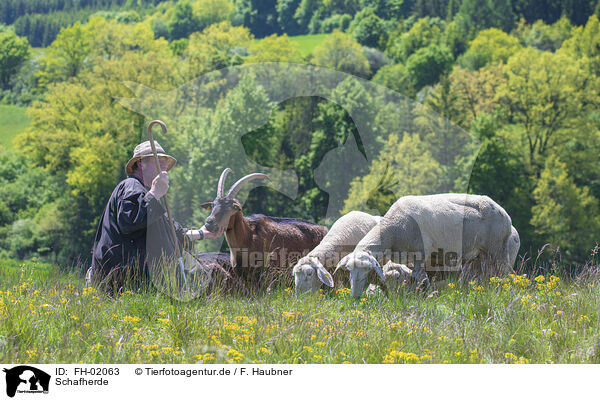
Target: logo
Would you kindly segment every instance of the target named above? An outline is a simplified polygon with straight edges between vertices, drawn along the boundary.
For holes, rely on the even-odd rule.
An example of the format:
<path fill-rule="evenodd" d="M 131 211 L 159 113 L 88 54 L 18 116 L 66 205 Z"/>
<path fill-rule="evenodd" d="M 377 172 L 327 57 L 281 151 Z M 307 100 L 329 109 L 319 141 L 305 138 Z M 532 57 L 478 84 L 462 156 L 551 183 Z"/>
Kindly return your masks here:
<path fill-rule="evenodd" d="M 16 393 L 48 393 L 48 390 L 51 376 L 45 372 L 37 368 L 25 365 L 21 365 L 8 369 L 4 368 L 3 370 L 6 375 L 6 392 L 9 397 L 14 397 Z"/>

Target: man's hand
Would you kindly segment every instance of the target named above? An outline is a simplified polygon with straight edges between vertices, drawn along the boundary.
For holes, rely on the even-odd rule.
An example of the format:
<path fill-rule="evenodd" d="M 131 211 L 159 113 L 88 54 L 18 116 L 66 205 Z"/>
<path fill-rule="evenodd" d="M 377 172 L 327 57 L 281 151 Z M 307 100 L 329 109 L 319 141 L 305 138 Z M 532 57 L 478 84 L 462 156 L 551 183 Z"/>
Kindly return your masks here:
<path fill-rule="evenodd" d="M 203 234 L 205 239 L 215 239 L 219 237 L 223 232 L 224 231 L 220 230 L 217 232 L 211 232 L 207 230 L 205 226 L 203 226 L 199 229 L 201 230 Z"/>
<path fill-rule="evenodd" d="M 215 233 L 208 231 L 204 226 L 198 230 L 189 230 L 185 233 L 191 240 L 214 239 L 218 238 L 223 232 L 224 231 L 215 232 Z"/>
<path fill-rule="evenodd" d="M 167 192 L 169 187 L 169 180 L 168 175 L 166 171 L 161 171 L 152 181 L 151 189 L 149 191 L 157 200 L 164 196 Z"/>

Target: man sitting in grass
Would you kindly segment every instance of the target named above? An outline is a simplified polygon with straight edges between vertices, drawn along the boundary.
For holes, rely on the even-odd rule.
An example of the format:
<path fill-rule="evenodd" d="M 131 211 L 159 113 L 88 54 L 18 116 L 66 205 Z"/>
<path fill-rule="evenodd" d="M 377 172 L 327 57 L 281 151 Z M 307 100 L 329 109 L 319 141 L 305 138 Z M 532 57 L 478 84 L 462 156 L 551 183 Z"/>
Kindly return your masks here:
<path fill-rule="evenodd" d="M 175 249 L 167 216 L 159 200 L 167 193 L 169 186 L 168 171 L 175 165 L 176 160 L 165 152 L 155 140 L 155 145 L 159 159 L 161 171 L 158 173 L 149 140 L 135 147 L 132 157 L 125 166 L 127 178 L 120 182 L 113 191 L 98 225 L 93 246 L 92 265 L 85 276 L 88 284 L 94 283 L 116 291 L 127 281 L 133 279 L 144 281 L 149 277 L 147 247 L 151 250 L 155 262 L 158 257 L 174 256 Z M 174 226 L 180 247 L 193 240 L 213 239 L 218 236 L 202 227 L 198 230 L 187 230 L 175 221 Z"/>

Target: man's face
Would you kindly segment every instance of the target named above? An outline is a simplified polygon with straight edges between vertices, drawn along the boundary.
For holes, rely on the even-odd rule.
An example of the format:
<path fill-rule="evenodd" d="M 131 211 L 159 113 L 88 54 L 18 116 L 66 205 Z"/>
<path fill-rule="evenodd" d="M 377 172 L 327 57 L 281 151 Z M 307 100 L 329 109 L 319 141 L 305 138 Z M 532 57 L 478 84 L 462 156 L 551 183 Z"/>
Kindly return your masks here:
<path fill-rule="evenodd" d="M 141 167 L 143 176 L 143 180 L 145 185 L 150 186 L 153 180 L 158 174 L 156 168 L 155 161 L 153 157 L 148 157 L 141 159 Z M 159 157 L 159 161 L 162 172 L 166 170 L 168 165 L 167 160 L 163 157 Z"/>

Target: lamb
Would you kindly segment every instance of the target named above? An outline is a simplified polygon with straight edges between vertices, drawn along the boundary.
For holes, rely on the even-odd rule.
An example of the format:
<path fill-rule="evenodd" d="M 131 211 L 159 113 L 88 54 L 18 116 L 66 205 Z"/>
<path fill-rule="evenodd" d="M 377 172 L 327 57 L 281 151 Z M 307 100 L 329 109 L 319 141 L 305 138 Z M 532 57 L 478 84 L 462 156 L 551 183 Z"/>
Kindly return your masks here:
<path fill-rule="evenodd" d="M 422 268 L 415 268 L 412 263 L 408 266 L 404 264 L 400 264 L 389 261 L 382 268 L 383 273 L 387 287 L 392 288 L 396 288 L 402 285 L 408 285 L 412 287 L 425 287 L 429 286 L 429 280 L 427 275 Z"/>
<path fill-rule="evenodd" d="M 297 293 L 319 290 L 322 283 L 330 287 L 334 286 L 333 278 L 327 269 L 336 265 L 340 258 L 352 252 L 357 244 L 374 226 L 378 224 L 381 217 L 358 211 L 353 211 L 337 219 L 319 245 L 298 261 L 293 268 L 293 273 L 295 280 L 295 288 Z"/>
<path fill-rule="evenodd" d="M 382 262 L 401 257 L 412 258 L 415 268 L 436 269 L 432 264 L 432 253 L 439 249 L 445 251 L 446 257 L 442 260 L 442 270 L 460 270 L 462 263 L 472 260 L 479 256 L 488 255 L 499 267 L 502 275 L 513 271 L 511 262 L 515 244 L 511 244 L 512 221 L 504 209 L 487 196 L 450 193 L 424 196 L 406 196 L 397 200 L 383 217 L 380 223 L 371 230 L 357 245 L 353 253 L 348 254 L 337 264 L 336 271 L 342 267 L 350 272 L 351 296 L 360 297 L 366 285 L 369 271 L 375 271 L 381 281 L 385 284 L 385 277 L 378 259 Z"/>

